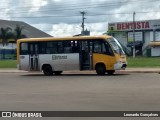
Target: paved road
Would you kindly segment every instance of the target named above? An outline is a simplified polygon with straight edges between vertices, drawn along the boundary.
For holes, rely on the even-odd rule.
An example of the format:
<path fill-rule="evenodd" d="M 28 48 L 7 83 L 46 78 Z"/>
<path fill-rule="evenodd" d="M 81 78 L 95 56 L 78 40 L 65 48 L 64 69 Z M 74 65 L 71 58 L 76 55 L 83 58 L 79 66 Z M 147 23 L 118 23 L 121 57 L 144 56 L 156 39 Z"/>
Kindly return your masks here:
<path fill-rule="evenodd" d="M 33 110 L 46 111 L 91 111 L 89 110 L 98 111 L 137 111 L 137 110 L 141 111 L 145 110 L 150 111 L 160 111 L 160 74 L 156 73 L 141 73 L 137 74 L 133 73 L 124 74 L 119 74 L 108 76 L 109 75 L 103 76 L 98 76 L 95 74 L 64 74 L 60 76 L 43 76 L 43 74 L 31 73 L 0 73 L 0 111 L 35 111 Z"/>

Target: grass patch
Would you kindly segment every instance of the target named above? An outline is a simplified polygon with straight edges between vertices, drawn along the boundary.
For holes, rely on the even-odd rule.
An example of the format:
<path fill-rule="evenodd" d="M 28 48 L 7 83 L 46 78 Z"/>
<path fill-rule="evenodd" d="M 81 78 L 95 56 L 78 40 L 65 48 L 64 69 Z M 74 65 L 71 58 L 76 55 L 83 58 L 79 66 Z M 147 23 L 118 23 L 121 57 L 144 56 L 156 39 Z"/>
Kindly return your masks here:
<path fill-rule="evenodd" d="M 137 58 L 128 57 L 127 59 L 128 63 L 128 67 L 157 67 L 155 68 L 160 67 L 160 57 L 135 57 Z"/>
<path fill-rule="evenodd" d="M 0 60 L 0 68 L 17 68 L 17 61 L 15 60 Z"/>
<path fill-rule="evenodd" d="M 157 68 L 159 67 L 160 69 L 160 57 L 137 57 L 135 58 L 129 57 L 127 58 L 128 64 L 127 68 L 128 67 L 132 68 L 145 67 Z M 15 60 L 0 60 L 0 68 L 17 68 L 17 61 Z"/>

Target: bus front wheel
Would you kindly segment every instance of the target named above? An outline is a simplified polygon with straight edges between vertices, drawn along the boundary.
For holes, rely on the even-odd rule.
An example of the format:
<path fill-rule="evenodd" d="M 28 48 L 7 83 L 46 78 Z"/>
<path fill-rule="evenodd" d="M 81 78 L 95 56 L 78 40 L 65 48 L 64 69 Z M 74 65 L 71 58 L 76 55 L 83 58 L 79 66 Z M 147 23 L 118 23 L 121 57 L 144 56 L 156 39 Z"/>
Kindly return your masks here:
<path fill-rule="evenodd" d="M 53 74 L 52 69 L 53 68 L 49 65 L 44 65 L 43 67 L 43 71 L 44 75 L 52 75 Z"/>
<path fill-rule="evenodd" d="M 102 64 L 100 64 L 96 66 L 96 71 L 98 75 L 105 75 L 106 69 L 104 65 Z"/>
<path fill-rule="evenodd" d="M 110 75 L 111 75 L 116 71 L 114 70 L 107 70 L 106 72 Z"/>

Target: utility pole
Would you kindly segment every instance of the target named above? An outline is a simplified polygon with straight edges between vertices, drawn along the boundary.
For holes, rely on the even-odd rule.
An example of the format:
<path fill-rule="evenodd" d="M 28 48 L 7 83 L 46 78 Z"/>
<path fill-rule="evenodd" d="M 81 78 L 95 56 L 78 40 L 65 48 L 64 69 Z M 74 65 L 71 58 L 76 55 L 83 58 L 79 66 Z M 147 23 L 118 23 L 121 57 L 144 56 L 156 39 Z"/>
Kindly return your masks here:
<path fill-rule="evenodd" d="M 133 58 L 135 58 L 135 53 L 136 55 L 135 50 L 135 14 L 137 13 L 133 12 Z"/>
<path fill-rule="evenodd" d="M 80 12 L 82 15 L 82 23 L 81 28 L 82 26 L 82 35 L 84 32 L 84 28 L 85 24 L 84 26 L 84 20 L 87 19 L 83 16 L 87 13 L 84 11 Z"/>

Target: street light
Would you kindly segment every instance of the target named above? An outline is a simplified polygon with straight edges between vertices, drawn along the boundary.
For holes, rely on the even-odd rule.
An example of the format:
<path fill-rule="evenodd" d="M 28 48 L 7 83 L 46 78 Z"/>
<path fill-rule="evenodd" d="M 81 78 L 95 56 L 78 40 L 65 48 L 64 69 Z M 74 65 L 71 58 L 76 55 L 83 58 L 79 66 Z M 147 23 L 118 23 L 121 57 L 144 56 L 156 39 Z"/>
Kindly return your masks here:
<path fill-rule="evenodd" d="M 135 11 L 133 14 L 133 58 L 135 58 Z"/>

